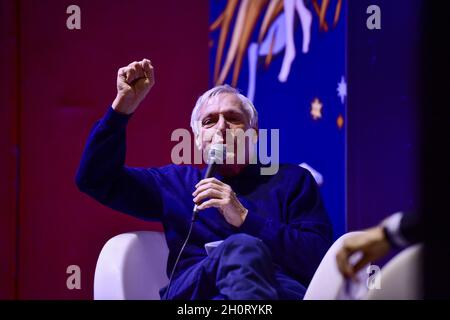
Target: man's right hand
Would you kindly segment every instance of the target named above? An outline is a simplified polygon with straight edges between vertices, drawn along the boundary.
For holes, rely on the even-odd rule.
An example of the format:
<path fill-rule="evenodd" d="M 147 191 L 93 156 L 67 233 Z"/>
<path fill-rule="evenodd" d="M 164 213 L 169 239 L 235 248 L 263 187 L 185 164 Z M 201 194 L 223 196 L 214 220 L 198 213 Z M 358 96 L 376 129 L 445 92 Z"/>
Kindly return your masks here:
<path fill-rule="evenodd" d="M 117 96 L 112 104 L 112 108 L 119 113 L 130 114 L 135 111 L 140 103 L 148 93 L 154 84 L 154 71 L 150 60 L 144 59 L 141 61 L 136 61 L 118 70 L 117 79 Z"/>

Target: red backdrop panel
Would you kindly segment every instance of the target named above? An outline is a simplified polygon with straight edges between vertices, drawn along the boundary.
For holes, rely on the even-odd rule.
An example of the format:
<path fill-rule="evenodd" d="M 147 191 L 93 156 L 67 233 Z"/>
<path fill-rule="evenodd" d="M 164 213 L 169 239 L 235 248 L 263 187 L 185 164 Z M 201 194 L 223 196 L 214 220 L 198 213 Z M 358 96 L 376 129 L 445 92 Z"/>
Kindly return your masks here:
<path fill-rule="evenodd" d="M 208 86 L 208 1 L 148 1 L 76 1 L 81 10 L 81 30 L 67 30 L 66 25 L 66 9 L 72 2 L 70 1 L 22 1 L 20 5 L 20 93 L 22 101 L 20 113 L 20 157 L 19 228 L 20 232 L 19 251 L 19 298 L 30 299 L 61 298 L 92 298 L 95 263 L 103 244 L 115 234 L 136 230 L 161 229 L 158 224 L 143 222 L 108 209 L 79 192 L 74 183 L 74 177 L 84 144 L 91 126 L 104 112 L 115 96 L 115 80 L 117 69 L 133 61 L 146 57 L 152 60 L 155 67 L 156 84 L 131 121 L 128 133 L 128 149 L 127 164 L 137 166 L 158 166 L 170 163 L 170 150 L 174 144 L 170 140 L 170 134 L 175 128 L 188 127 L 190 113 L 197 97 Z M 66 286 L 66 268 L 73 264 L 81 267 L 81 290 L 69 290 Z"/>
<path fill-rule="evenodd" d="M 0 68 L 1 72 L 0 83 L 0 174 L 1 178 L 0 189 L 0 299 L 13 299 L 16 295 L 16 272 L 17 268 L 16 261 L 17 256 L 16 235 L 18 172 L 17 168 L 18 154 L 18 136 L 19 132 L 18 113 L 19 97 L 17 88 L 18 80 L 17 74 L 18 64 L 17 54 L 18 50 L 18 30 L 17 17 L 18 7 L 14 1 L 0 1 Z"/>

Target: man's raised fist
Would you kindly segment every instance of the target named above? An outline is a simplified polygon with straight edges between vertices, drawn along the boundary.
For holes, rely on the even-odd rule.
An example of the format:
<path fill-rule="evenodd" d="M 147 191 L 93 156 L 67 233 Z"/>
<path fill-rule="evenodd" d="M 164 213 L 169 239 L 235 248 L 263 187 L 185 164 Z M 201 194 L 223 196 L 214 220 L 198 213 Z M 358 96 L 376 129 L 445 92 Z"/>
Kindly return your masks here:
<path fill-rule="evenodd" d="M 140 103 L 148 93 L 154 84 L 154 70 L 150 60 L 146 59 L 130 63 L 128 66 L 120 68 L 117 75 L 117 95 L 112 105 L 113 109 L 120 113 L 126 114 L 130 114 L 135 111 Z"/>

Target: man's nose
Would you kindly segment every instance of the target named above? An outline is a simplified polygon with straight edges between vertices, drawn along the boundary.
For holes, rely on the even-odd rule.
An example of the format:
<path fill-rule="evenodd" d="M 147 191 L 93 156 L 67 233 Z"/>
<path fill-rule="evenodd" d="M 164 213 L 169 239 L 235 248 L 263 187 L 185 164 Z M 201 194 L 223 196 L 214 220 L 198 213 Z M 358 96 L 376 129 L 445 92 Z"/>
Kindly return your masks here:
<path fill-rule="evenodd" d="M 225 133 L 225 130 L 228 128 L 228 124 L 224 116 L 222 115 L 220 115 L 217 124 L 217 130 L 219 130 L 223 133 Z"/>
<path fill-rule="evenodd" d="M 228 124 L 225 118 L 221 115 L 220 115 L 218 120 L 215 126 L 216 131 L 213 138 L 213 143 L 224 143 L 226 132 L 226 130 L 228 126 Z"/>

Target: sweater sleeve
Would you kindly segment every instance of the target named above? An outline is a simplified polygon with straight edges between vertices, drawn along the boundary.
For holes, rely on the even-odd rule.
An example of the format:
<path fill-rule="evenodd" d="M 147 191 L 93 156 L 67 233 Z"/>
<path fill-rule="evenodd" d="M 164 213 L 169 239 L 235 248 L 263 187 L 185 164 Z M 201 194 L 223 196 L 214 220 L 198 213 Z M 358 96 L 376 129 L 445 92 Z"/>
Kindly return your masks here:
<path fill-rule="evenodd" d="M 406 212 L 402 215 L 402 217 L 400 224 L 399 229 L 400 234 L 404 237 L 409 244 L 413 244 L 424 241 L 424 234 L 421 221 L 422 219 L 420 212 L 414 211 Z"/>
<path fill-rule="evenodd" d="M 101 203 L 113 209 L 147 220 L 159 220 L 162 210 L 161 194 L 158 188 L 158 173 L 156 169 L 130 168 L 124 165 L 126 152 L 126 126 L 131 115 L 124 115 L 116 112 L 110 107 L 102 119 L 96 122 L 88 138 L 76 176 L 76 183 L 79 189 Z"/>
<path fill-rule="evenodd" d="M 296 185 L 291 186 L 292 193 L 288 202 L 288 221 L 279 221 L 279 219 L 267 218 L 259 214 L 257 208 L 244 200 L 243 204 L 249 211 L 245 221 L 240 230 L 263 240 L 270 249 L 274 260 L 278 264 L 286 271 L 304 284 L 308 285 L 314 273 L 332 242 L 332 229 L 330 221 L 325 209 L 317 186 L 311 174 L 305 170 L 301 178 L 300 183 L 296 180 Z"/>

